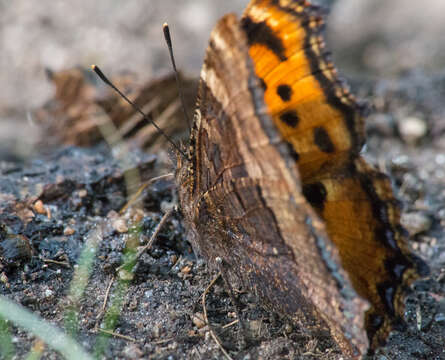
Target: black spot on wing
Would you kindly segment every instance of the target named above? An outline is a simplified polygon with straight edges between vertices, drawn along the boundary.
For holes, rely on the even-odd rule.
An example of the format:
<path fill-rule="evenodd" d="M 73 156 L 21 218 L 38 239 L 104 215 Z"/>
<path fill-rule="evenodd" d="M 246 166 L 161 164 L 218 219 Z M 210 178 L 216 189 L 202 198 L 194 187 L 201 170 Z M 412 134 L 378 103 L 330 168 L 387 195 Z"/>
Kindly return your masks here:
<path fill-rule="evenodd" d="M 322 152 L 327 153 L 332 153 L 335 151 L 335 147 L 327 131 L 322 127 L 316 127 L 314 130 L 314 141 L 315 143 Z"/>
<path fill-rule="evenodd" d="M 296 112 L 294 111 L 287 111 L 280 115 L 280 120 L 282 121 L 289 126 L 293 128 L 294 128 L 298 125 L 299 121 L 299 118 Z"/>
<path fill-rule="evenodd" d="M 319 211 L 323 211 L 325 202 L 327 197 L 327 191 L 324 185 L 320 182 L 316 182 L 311 184 L 307 184 L 303 186 L 303 194 L 308 202 L 310 203 L 312 207 Z"/>
<path fill-rule="evenodd" d="M 288 85 L 284 84 L 277 86 L 277 93 L 280 98 L 284 101 L 288 101 L 291 99 L 292 95 L 292 88 Z"/>
<path fill-rule="evenodd" d="M 245 16 L 241 21 L 241 25 L 247 36 L 249 46 L 250 45 L 258 44 L 266 46 L 269 49 L 282 61 L 288 60 L 285 54 L 285 49 L 283 44 L 281 40 L 273 31 L 267 24 L 265 21 L 259 22 L 254 22 L 249 16 Z"/>

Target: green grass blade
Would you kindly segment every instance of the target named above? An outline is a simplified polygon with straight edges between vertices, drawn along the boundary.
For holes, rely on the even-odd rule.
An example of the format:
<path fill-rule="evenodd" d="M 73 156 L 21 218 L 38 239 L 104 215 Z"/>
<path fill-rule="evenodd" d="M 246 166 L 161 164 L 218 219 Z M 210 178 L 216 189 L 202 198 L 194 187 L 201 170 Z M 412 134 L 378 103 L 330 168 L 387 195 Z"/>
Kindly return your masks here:
<path fill-rule="evenodd" d="M 10 335 L 9 327 L 7 322 L 4 318 L 0 316 L 0 358 L 4 358 L 6 360 L 11 360 L 15 352 L 14 346 L 12 342 L 11 333 Z"/>
<path fill-rule="evenodd" d="M 8 320 L 13 324 L 22 328 L 44 341 L 47 345 L 57 351 L 68 360 L 74 359 L 93 360 L 93 357 L 86 352 L 78 343 L 55 326 L 50 324 L 28 310 L 14 303 L 3 296 L 0 296 L 0 316 Z"/>

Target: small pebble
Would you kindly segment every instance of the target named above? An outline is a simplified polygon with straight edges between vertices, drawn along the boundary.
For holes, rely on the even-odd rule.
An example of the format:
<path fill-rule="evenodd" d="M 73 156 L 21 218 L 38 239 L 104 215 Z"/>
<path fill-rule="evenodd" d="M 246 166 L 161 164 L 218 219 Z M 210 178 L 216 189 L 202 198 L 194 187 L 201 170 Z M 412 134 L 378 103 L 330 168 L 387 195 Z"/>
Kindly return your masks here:
<path fill-rule="evenodd" d="M 174 202 L 162 201 L 160 205 L 160 208 L 161 210 L 164 214 L 172 209 L 176 206 L 176 203 Z"/>
<path fill-rule="evenodd" d="M 33 253 L 32 247 L 28 238 L 22 235 L 18 235 L 14 236 L 13 235 L 5 238 L 4 240 L 0 241 L 0 247 L 2 254 L 2 261 L 8 263 L 14 263 L 20 260 L 27 260 L 31 258 Z"/>
<path fill-rule="evenodd" d="M 441 166 L 445 165 L 445 154 L 437 154 L 435 158 L 435 161 L 437 165 Z"/>
<path fill-rule="evenodd" d="M 189 265 L 184 266 L 181 270 L 181 273 L 185 274 L 189 274 L 191 271 L 192 267 Z"/>
<path fill-rule="evenodd" d="M 410 234 L 412 236 L 429 230 L 432 224 L 432 220 L 425 214 L 421 212 L 412 212 L 410 213 L 406 213 L 402 214 L 401 221 L 402 226 L 406 228 Z"/>
<path fill-rule="evenodd" d="M 129 281 L 133 280 L 134 277 L 134 273 L 131 272 L 124 269 L 122 269 L 118 271 L 118 275 L 120 279 L 125 281 Z"/>
<path fill-rule="evenodd" d="M 204 316 L 202 313 L 198 312 L 192 316 L 192 321 L 195 326 L 199 329 L 203 328 L 206 324 L 204 320 Z"/>
<path fill-rule="evenodd" d="M 8 281 L 8 277 L 7 276 L 3 271 L 0 275 L 0 280 L 8 289 L 10 286 Z"/>
<path fill-rule="evenodd" d="M 178 259 L 177 255 L 171 255 L 170 259 L 170 263 L 173 265 L 176 264 L 176 263 Z"/>
<path fill-rule="evenodd" d="M 112 224 L 113 229 L 120 233 L 124 233 L 128 232 L 128 228 L 124 219 L 119 218 L 115 220 L 114 220 Z"/>
<path fill-rule="evenodd" d="M 45 297 L 48 298 L 52 297 L 54 293 L 51 289 L 46 289 L 44 293 Z"/>
<path fill-rule="evenodd" d="M 81 199 L 82 198 L 86 197 L 88 193 L 87 194 L 87 190 L 83 189 L 82 189 L 78 191 L 78 195 Z"/>
<path fill-rule="evenodd" d="M 73 235 L 75 232 L 76 231 L 72 228 L 68 226 L 68 228 L 67 226 L 64 230 L 64 235 L 67 236 Z"/>
<path fill-rule="evenodd" d="M 445 322 L 445 313 L 437 313 L 434 318 L 435 321 L 438 322 Z"/>
<path fill-rule="evenodd" d="M 47 212 L 43 203 L 41 200 L 37 200 L 34 204 L 34 210 L 39 214 L 46 215 L 47 213 Z"/>
<path fill-rule="evenodd" d="M 416 143 L 427 134 L 428 128 L 426 122 L 422 119 L 415 117 L 407 117 L 398 121 L 398 125 L 401 136 L 404 141 L 409 144 L 414 144 Z"/>

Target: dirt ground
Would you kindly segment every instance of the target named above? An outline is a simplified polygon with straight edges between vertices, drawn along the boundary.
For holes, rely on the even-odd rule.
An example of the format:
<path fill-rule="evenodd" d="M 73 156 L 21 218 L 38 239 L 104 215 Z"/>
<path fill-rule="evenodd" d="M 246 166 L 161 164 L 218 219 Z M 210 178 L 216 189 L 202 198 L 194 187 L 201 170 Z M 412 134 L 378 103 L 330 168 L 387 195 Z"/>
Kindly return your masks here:
<path fill-rule="evenodd" d="M 116 269 L 131 251 L 131 242 L 146 243 L 163 215 L 176 201 L 175 187 L 170 180 L 161 180 L 145 189 L 140 210 L 128 212 L 121 216 L 117 213 L 126 202 L 127 191 L 122 167 L 105 144 L 99 144 L 92 148 L 57 147 L 50 151 L 33 148 L 32 156 L 0 147 L 0 274 L 0 293 L 45 319 L 68 330 L 88 352 L 99 353 L 106 359 L 225 359 L 204 323 L 201 296 L 214 277 L 202 259 L 196 259 L 184 235 L 180 214 L 176 213 L 168 220 L 151 250 L 145 252 L 137 262 L 132 275 Z M 403 204 L 403 224 L 409 232 L 412 247 L 431 267 L 431 275 L 417 282 L 406 301 L 406 328 L 392 333 L 386 346 L 379 349 L 372 359 L 445 359 L 445 102 L 445 72 L 437 70 L 427 72 L 419 67 L 379 78 L 365 71 L 349 78 L 355 93 L 372 102 L 373 111 L 367 122 L 368 141 L 364 153 L 370 161 L 391 176 L 396 194 Z M 209 321 L 233 359 L 341 359 L 341 355 L 327 334 L 300 328 L 277 315 L 263 309 L 256 298 L 247 292 L 238 293 L 242 314 L 253 342 L 245 345 L 235 320 L 235 309 L 220 278 L 207 294 L 206 307 Z M 143 181 L 173 170 L 168 152 L 144 153 L 135 150 L 127 161 L 139 170 Z M 74 296 L 72 290 L 76 272 L 83 260 L 85 244 L 91 245 L 94 256 L 89 279 L 82 296 Z M 10 324 L 17 359 L 22 359 L 37 342 L 34 336 Z M 26 115 L 18 106 L 11 101 L 12 106 L 2 112 L 2 120 L 20 118 L 19 124 L 26 124 Z M 115 324 L 115 335 L 106 338 L 99 328 Z M 101 310 L 106 299 L 105 310 L 116 306 L 120 315 L 117 319 Z M 42 359 L 59 359 L 59 355 L 44 347 Z M 100 241 L 93 240 L 94 230 L 100 230 Z M 118 291 L 124 294 L 120 309 Z M 135 50 L 130 59 L 138 57 Z"/>

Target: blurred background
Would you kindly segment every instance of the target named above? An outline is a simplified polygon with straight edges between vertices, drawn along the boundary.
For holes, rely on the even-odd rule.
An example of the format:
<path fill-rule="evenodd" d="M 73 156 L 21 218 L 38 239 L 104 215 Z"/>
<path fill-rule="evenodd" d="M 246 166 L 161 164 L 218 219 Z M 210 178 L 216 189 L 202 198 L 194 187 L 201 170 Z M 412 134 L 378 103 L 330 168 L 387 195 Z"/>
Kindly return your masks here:
<path fill-rule="evenodd" d="M 170 64 L 162 33 L 162 25 L 166 20 L 171 28 L 178 66 L 188 75 L 198 77 L 210 31 L 219 17 L 228 12 L 241 13 L 248 0 L 129 0 L 125 1 L 107 0 L 96 0 L 58 1 L 0 0 L 0 148 L 20 154 L 31 152 L 39 130 L 34 126 L 29 111 L 40 106 L 53 95 L 54 89 L 45 76 L 45 67 L 56 71 L 79 65 L 87 67 L 93 63 L 100 65 L 109 75 L 124 70 L 134 71 L 143 81 L 170 72 Z M 445 12 L 445 0 L 425 0 L 421 2 L 402 0 L 319 0 L 330 8 L 327 31 L 328 45 L 333 52 L 335 63 L 346 78 L 392 78 L 409 71 L 438 72 L 445 66 L 445 24 L 443 16 Z"/>

